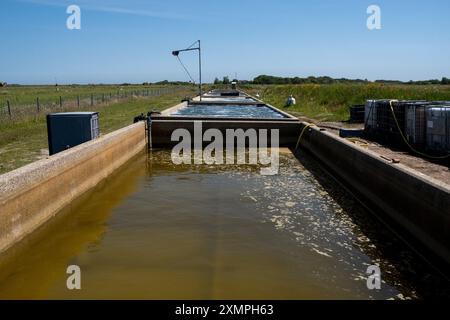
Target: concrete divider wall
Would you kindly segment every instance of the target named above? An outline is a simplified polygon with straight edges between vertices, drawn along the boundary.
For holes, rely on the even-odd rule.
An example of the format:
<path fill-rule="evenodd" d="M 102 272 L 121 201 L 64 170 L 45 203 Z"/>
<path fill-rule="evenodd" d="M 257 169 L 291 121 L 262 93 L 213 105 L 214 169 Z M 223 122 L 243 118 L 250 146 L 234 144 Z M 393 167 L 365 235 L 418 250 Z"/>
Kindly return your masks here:
<path fill-rule="evenodd" d="M 395 164 L 383 159 L 378 155 L 355 145 L 330 133 L 311 128 L 307 130 L 301 142 L 301 146 L 309 151 L 354 191 L 365 198 L 381 217 L 386 217 L 392 220 L 405 231 L 450 265 L 450 186 L 446 184 L 426 176 L 401 164 Z"/>
<path fill-rule="evenodd" d="M 194 125 L 195 121 L 201 121 L 203 134 L 207 130 L 212 128 L 217 129 L 225 136 L 227 129 L 234 129 L 232 130 L 242 129 L 245 131 L 249 129 L 253 129 L 257 130 L 262 129 L 267 129 L 270 136 L 270 129 L 279 129 L 279 145 L 282 147 L 293 147 L 296 143 L 301 130 L 301 125 L 299 121 L 279 121 L 237 120 L 193 120 L 195 119 L 186 120 L 162 118 L 165 120 L 160 120 L 160 118 L 156 117 L 152 121 L 151 127 L 152 143 L 152 147 L 170 147 L 179 143 L 177 142 L 171 141 L 171 134 L 177 129 L 187 129 L 193 137 L 194 135 Z M 209 142 L 205 142 L 205 144 L 209 144 Z M 224 143 L 226 142 L 224 138 Z"/>
<path fill-rule="evenodd" d="M 46 222 L 65 206 L 73 200 L 96 185 L 128 160 L 145 148 L 146 144 L 145 123 L 140 122 L 101 137 L 50 157 L 36 162 L 0 176 L 0 252 L 4 251 Z"/>

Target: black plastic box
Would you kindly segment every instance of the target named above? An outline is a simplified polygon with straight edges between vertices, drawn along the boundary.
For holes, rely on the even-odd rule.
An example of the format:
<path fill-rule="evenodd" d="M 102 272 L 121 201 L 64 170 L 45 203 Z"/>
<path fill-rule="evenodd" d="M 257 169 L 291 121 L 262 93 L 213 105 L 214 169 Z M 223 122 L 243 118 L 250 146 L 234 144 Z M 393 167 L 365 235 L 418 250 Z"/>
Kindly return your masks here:
<path fill-rule="evenodd" d="M 66 113 L 53 113 L 47 115 L 47 128 L 48 136 L 49 154 L 52 155 L 96 138 L 99 136 L 99 121 L 98 112 L 68 112 Z"/>

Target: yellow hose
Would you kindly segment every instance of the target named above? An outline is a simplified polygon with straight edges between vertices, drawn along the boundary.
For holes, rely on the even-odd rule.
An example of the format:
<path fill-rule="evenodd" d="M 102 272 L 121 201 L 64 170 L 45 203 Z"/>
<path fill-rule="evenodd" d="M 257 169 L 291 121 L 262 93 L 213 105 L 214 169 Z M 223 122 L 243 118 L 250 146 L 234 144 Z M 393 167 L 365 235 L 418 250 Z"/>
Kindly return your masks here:
<path fill-rule="evenodd" d="M 311 124 L 306 125 L 302 130 L 297 141 L 294 151 L 295 152 L 298 148 L 303 135 L 307 128 L 312 127 L 317 125 L 311 123 Z"/>
<path fill-rule="evenodd" d="M 403 133 L 397 120 L 392 104 L 394 102 L 398 100 L 390 100 L 390 107 L 394 120 L 403 140 L 413 152 L 414 152 L 425 157 L 433 159 L 445 159 L 449 157 L 450 157 L 450 154 L 448 154 L 444 156 L 432 156 L 421 152 L 417 150 L 412 146 L 409 143 Z"/>

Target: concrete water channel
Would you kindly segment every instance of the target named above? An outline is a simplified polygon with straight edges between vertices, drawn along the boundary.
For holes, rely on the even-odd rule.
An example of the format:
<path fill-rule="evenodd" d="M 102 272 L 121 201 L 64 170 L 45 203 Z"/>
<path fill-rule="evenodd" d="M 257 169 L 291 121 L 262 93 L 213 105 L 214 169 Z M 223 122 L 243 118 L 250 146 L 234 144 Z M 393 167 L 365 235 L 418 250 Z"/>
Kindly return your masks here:
<path fill-rule="evenodd" d="M 202 299 L 391 299 L 449 297 L 449 285 L 444 276 L 426 263 L 373 215 L 309 154 L 301 150 L 293 154 L 290 149 L 280 148 L 280 174 L 271 176 L 260 175 L 260 165 L 174 165 L 169 148 L 140 152 L 92 189 L 63 209 L 53 218 L 0 256 L 0 298 L 39 298 Z M 82 273 L 82 289 L 70 291 L 66 288 L 67 265 L 79 265 Z M 381 289 L 371 290 L 367 288 L 368 266 L 377 264 L 381 270 Z"/>

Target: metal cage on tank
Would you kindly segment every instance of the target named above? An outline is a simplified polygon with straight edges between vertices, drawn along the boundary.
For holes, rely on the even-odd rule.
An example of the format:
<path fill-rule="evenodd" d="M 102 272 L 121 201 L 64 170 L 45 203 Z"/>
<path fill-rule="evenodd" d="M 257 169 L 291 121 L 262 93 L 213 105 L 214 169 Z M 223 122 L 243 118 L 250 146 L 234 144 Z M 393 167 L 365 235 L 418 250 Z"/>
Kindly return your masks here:
<path fill-rule="evenodd" d="M 365 106 L 364 120 L 365 126 L 365 131 L 370 134 L 370 133 L 374 133 L 376 130 L 376 100 L 367 100 Z"/>
<path fill-rule="evenodd" d="M 417 106 L 428 104 L 426 101 L 402 100 L 368 100 L 366 104 L 365 117 L 365 130 L 368 135 L 380 141 L 389 145 L 404 145 L 404 140 L 402 135 L 407 136 L 407 127 L 409 127 L 411 139 L 420 141 L 421 133 L 420 121 L 421 121 L 420 109 L 415 110 Z M 416 124 L 416 118 L 419 125 L 418 129 L 415 128 Z M 411 108 L 410 114 L 407 115 L 408 108 Z M 410 124 L 408 125 L 408 120 Z"/>
<path fill-rule="evenodd" d="M 426 141 L 426 107 L 431 103 L 421 102 L 414 102 L 405 104 L 405 137 L 410 144 L 421 148 L 425 147 Z"/>
<path fill-rule="evenodd" d="M 450 153 L 450 105 L 446 106 L 440 105 L 431 105 L 426 110 L 426 146 L 428 150 L 435 152 L 441 152 Z"/>

